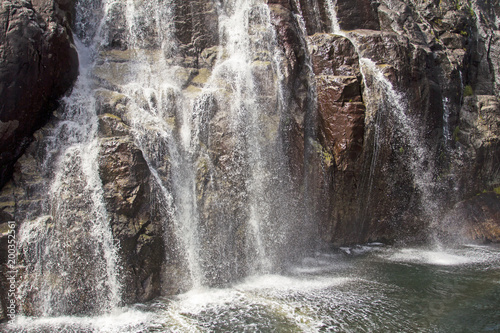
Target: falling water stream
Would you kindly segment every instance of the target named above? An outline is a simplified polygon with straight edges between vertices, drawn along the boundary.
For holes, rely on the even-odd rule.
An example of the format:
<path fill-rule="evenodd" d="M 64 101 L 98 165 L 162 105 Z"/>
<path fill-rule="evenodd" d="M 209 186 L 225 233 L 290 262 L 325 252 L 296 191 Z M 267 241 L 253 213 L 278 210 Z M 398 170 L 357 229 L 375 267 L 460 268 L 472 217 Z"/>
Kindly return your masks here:
<path fill-rule="evenodd" d="M 79 43 L 79 55 L 81 60 L 80 77 L 77 82 L 73 94 L 63 100 L 65 111 L 64 119 L 49 131 L 44 143 L 46 147 L 44 163 L 47 170 L 54 170 L 45 174 L 48 179 L 44 189 L 48 194 L 41 201 L 34 201 L 32 210 L 34 216 L 28 215 L 20 230 L 19 242 L 26 268 L 25 272 L 18 288 L 18 299 L 31 299 L 32 308 L 22 309 L 22 313 L 28 313 L 39 316 L 85 313 L 99 313 L 110 310 L 119 305 L 120 297 L 119 264 L 103 198 L 102 186 L 98 172 L 98 162 L 97 117 L 95 113 L 95 102 L 90 85 L 88 66 L 93 62 L 89 57 L 91 50 Z M 82 270 L 89 273 L 82 277 Z"/>
<path fill-rule="evenodd" d="M 365 56 L 359 51 L 360 45 L 352 33 L 343 31 L 339 24 L 335 0 L 328 0 L 326 4 L 331 24 L 332 33 L 345 37 L 350 40 L 358 52 L 360 67 L 364 80 L 364 91 L 363 95 L 367 105 L 373 105 L 380 108 L 374 112 L 375 118 L 372 125 L 374 133 L 374 145 L 369 178 L 369 191 L 371 191 L 375 168 L 378 161 L 378 153 L 380 144 L 379 137 L 383 120 L 393 117 L 396 123 L 393 127 L 399 130 L 402 140 L 401 152 L 408 150 L 408 163 L 415 189 L 420 193 L 420 205 L 426 218 L 430 220 L 430 226 L 436 226 L 439 222 L 441 205 L 438 193 L 439 184 L 435 178 L 435 167 L 432 153 L 419 130 L 423 127 L 419 120 L 409 114 L 409 107 L 404 94 L 396 89 L 393 84 L 386 76 L 382 64 L 378 64 L 371 59 Z M 448 124 L 449 111 L 445 104 L 444 126 Z M 444 132 L 449 134 L 449 129 L 445 127 Z M 380 100 L 372 96 L 383 96 Z"/>
<path fill-rule="evenodd" d="M 186 88 L 182 68 L 175 63 L 177 42 L 174 35 L 172 2 L 159 0 L 95 1 L 81 0 L 77 12 L 80 34 L 77 43 L 81 63 L 80 76 L 71 94 L 63 100 L 64 108 L 42 142 L 44 177 L 48 177 L 45 199 L 34 202 L 33 214 L 25 218 L 19 239 L 25 270 L 18 292 L 18 300 L 30 299 L 31 308 L 22 309 L 15 320 L 0 326 L 4 332 L 379 332 L 443 332 L 500 330 L 500 247 L 465 245 L 445 250 L 422 248 L 399 249 L 376 243 L 323 252 L 306 252 L 302 246 L 315 231 L 303 227 L 305 211 L 290 181 L 291 173 L 286 163 L 280 125 L 288 116 L 287 92 L 283 82 L 282 53 L 277 44 L 268 6 L 261 0 L 225 1 L 217 4 L 219 45 L 213 66 L 201 75 L 204 81 L 195 88 Z M 177 251 L 187 273 L 183 293 L 127 306 L 123 306 L 120 264 L 103 196 L 103 187 L 98 171 L 99 143 L 96 95 L 109 87 L 95 79 L 96 71 L 118 57 L 126 70 L 116 77 L 115 88 L 128 102 L 125 114 L 134 143 L 141 150 L 150 172 L 162 220 L 171 227 L 178 245 Z M 406 114 L 405 97 L 396 91 L 376 64 L 369 59 L 360 58 L 363 75 L 369 75 L 390 102 L 387 106 L 401 128 L 414 158 L 410 162 L 416 186 L 420 191 L 428 214 L 436 209 L 432 204 L 432 174 L 422 167 L 422 156 L 428 156 Z M 227 213 L 224 198 L 218 198 L 210 231 L 200 206 L 211 200 L 202 201 L 198 182 L 200 169 L 207 170 L 205 195 L 215 188 L 236 184 L 235 197 L 245 205 Z M 216 140 L 210 119 L 215 108 L 232 145 L 227 152 L 231 159 L 221 173 L 209 161 L 211 140 Z M 127 50 L 109 50 L 107 32 L 112 17 L 120 17 L 124 24 L 120 33 L 127 46 Z M 340 33 L 332 1 L 328 3 L 335 33 Z M 236 251 L 243 259 L 236 260 Z"/>

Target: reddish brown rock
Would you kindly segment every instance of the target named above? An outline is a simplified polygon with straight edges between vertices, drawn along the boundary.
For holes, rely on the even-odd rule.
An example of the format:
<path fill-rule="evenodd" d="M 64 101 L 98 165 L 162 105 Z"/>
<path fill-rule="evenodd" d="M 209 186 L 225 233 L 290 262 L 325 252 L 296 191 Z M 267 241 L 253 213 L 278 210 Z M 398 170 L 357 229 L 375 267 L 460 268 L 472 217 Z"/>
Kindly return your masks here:
<path fill-rule="evenodd" d="M 368 0 L 337 0 L 337 11 L 339 18 L 339 25 L 342 30 L 367 29 L 371 29 L 376 30 L 380 29 L 380 26 L 376 9 L 377 5 L 374 1 Z"/>
<path fill-rule="evenodd" d="M 309 36 L 310 49 L 312 60 L 314 74 L 319 75 L 352 76 L 362 77 L 359 70 L 359 60 L 357 52 L 352 43 L 347 38 L 332 34 L 326 34 L 316 34 L 310 37 Z"/>
<path fill-rule="evenodd" d="M 335 164 L 338 169 L 346 171 L 349 167 L 352 168 L 363 148 L 364 128 L 365 108 L 362 98 L 358 55 L 352 43 L 346 38 L 330 34 L 317 34 L 309 38 L 313 69 L 316 76 L 316 89 L 318 101 L 319 126 L 321 135 L 320 140 L 327 152 L 333 155 Z"/>

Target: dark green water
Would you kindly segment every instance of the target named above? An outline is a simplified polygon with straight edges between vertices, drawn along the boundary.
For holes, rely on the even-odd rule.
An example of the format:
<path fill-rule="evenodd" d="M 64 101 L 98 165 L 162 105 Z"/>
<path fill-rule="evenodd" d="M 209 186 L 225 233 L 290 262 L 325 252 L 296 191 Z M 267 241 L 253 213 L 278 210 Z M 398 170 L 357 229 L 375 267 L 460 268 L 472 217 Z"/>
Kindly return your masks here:
<path fill-rule="evenodd" d="M 20 318 L 14 323 L 0 328 L 8 332 L 500 332 L 500 248 L 491 246 L 466 246 L 454 249 L 439 250 L 433 249 L 400 249 L 369 246 L 329 253 L 319 253 L 313 258 L 308 258 L 282 275 L 268 275 L 253 277 L 231 288 L 198 290 L 169 299 L 158 299 L 148 304 L 139 304 L 98 317 Z"/>

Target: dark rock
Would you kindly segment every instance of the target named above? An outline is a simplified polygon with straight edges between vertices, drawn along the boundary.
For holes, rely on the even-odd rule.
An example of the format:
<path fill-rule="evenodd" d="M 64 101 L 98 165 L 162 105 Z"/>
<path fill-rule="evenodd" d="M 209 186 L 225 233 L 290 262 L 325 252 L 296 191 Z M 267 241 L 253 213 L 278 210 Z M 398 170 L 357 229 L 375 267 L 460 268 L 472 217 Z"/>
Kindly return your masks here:
<path fill-rule="evenodd" d="M 305 23 L 307 35 L 313 35 L 319 32 L 329 31 L 331 23 L 328 12 L 326 0 L 314 0 L 310 1 L 304 0 L 292 2 L 294 6 L 293 7 L 294 12 L 300 12 Z M 294 8 L 296 4 L 297 8 Z"/>
<path fill-rule="evenodd" d="M 178 39 L 181 44 L 181 49 L 185 49 L 184 56 L 194 56 L 198 58 L 203 50 L 218 45 L 218 23 L 217 10 L 215 5 L 212 1 L 202 0 L 190 0 L 188 1 L 178 1 L 174 2 L 174 18 L 175 32 Z"/>
<path fill-rule="evenodd" d="M 359 69 L 359 63 L 358 54 L 351 41 L 344 37 L 328 34 L 317 34 L 309 37 L 309 47 L 312 59 L 313 70 L 315 75 L 353 76 L 357 77 L 361 77 Z"/>
<path fill-rule="evenodd" d="M 99 167 L 104 190 L 104 196 L 110 217 L 110 222 L 114 237 L 119 243 L 119 255 L 123 270 L 122 282 L 125 287 L 123 299 L 126 303 L 147 301 L 161 294 L 161 269 L 165 254 L 162 240 L 163 228 L 161 220 L 155 211 L 151 209 L 152 192 L 149 169 L 141 151 L 137 148 L 129 138 L 112 137 L 102 140 Z"/>
<path fill-rule="evenodd" d="M 459 117 L 457 125 L 453 128 L 452 139 L 456 149 L 452 157 L 452 163 L 448 172 L 453 175 L 458 175 L 457 184 L 462 192 L 470 196 L 481 191 L 490 186 L 499 184 L 500 182 L 497 177 L 496 172 L 500 158 L 498 151 L 500 147 L 500 123 L 498 120 L 500 116 L 500 104 L 496 96 L 469 96 L 464 99 L 464 103 L 459 113 Z"/>
<path fill-rule="evenodd" d="M 78 55 L 72 43 L 72 36 L 69 27 L 72 15 L 71 1 L 59 1 L 39 0 L 34 2 L 10 1 L 2 1 L 0 12 L 0 98 L 2 102 L 0 106 L 0 187 L 4 185 L 10 176 L 14 162 L 19 158 L 31 140 L 33 132 L 44 124 L 50 113 L 57 105 L 57 99 L 70 88 L 78 73 Z"/>
<path fill-rule="evenodd" d="M 298 23 L 294 17 L 292 12 L 284 6 L 279 5 L 269 4 L 271 20 L 276 32 L 279 45 L 284 55 L 283 64 L 285 69 L 283 73 L 285 77 L 284 84 L 286 91 L 293 91 L 293 94 L 286 96 L 289 101 L 288 109 L 289 113 L 287 117 L 282 120 L 282 131 L 284 140 L 283 144 L 287 151 L 287 155 L 289 158 L 289 164 L 296 182 L 301 183 L 304 178 L 304 155 L 305 141 L 304 128 L 307 116 L 312 114 L 308 109 L 311 104 L 309 99 L 314 98 L 309 94 L 312 88 L 308 78 L 311 74 L 307 62 L 307 53 L 305 36 L 301 36 L 301 31 Z"/>
<path fill-rule="evenodd" d="M 321 141 L 329 154 L 334 158 L 333 162 L 339 170 L 345 170 L 352 168 L 362 150 L 364 137 L 364 123 L 365 107 L 362 101 L 359 62 L 357 53 L 353 45 L 347 38 L 328 34 L 316 34 L 309 39 L 309 44 L 313 65 L 313 69 L 316 76 L 316 89 L 318 101 L 319 120 L 321 137 Z"/>
<path fill-rule="evenodd" d="M 465 242 L 470 241 L 483 242 L 500 242 L 500 195 L 493 192 L 485 192 L 466 200 L 457 203 L 446 215 L 440 227 L 440 235 L 446 241 L 455 241 Z"/>
<path fill-rule="evenodd" d="M 287 9 L 288 10 L 292 10 L 292 6 L 290 2 L 292 2 L 289 0 L 267 0 L 267 4 L 269 5 L 273 5 L 275 4 L 280 5 Z"/>
<path fill-rule="evenodd" d="M 360 66 L 358 55 L 354 46 L 347 38 L 330 34 L 316 34 L 309 38 L 309 47 L 314 72 L 316 76 L 316 87 L 318 114 L 319 140 L 314 149 L 320 158 L 318 162 L 322 164 L 323 175 L 317 174 L 318 179 L 313 182 L 322 195 L 320 200 L 327 200 L 327 206 L 317 208 L 320 212 L 320 234 L 324 241 L 330 242 L 334 241 L 347 242 L 356 242 L 356 236 L 350 232 L 360 232 L 357 228 L 349 227 L 346 218 L 354 215 L 351 205 L 355 200 L 359 179 L 355 176 L 359 171 L 359 159 L 363 150 L 365 130 L 365 113 L 366 109 L 363 103 Z M 336 196 L 342 191 L 342 196 Z"/>
<path fill-rule="evenodd" d="M 337 14 L 339 18 L 339 25 L 342 30 L 366 29 L 379 30 L 380 28 L 379 21 L 377 15 L 377 9 L 376 11 L 377 2 L 370 0 L 337 0 Z"/>

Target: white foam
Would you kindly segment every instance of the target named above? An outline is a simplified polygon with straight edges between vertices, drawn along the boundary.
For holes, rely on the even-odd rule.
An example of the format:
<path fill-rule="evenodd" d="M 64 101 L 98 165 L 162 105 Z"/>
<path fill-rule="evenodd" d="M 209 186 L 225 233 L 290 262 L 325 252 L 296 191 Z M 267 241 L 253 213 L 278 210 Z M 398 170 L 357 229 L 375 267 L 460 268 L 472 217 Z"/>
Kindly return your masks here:
<path fill-rule="evenodd" d="M 387 256 L 385 255 L 388 260 L 402 262 L 417 263 L 442 266 L 453 266 L 484 262 L 484 257 L 464 252 L 454 252 L 454 250 L 432 250 L 409 248 L 407 249 L 402 249 Z"/>
<path fill-rule="evenodd" d="M 61 330 L 70 332 L 72 327 L 76 332 L 80 329 L 87 329 L 98 332 L 117 333 L 132 331 L 146 325 L 152 321 L 153 314 L 125 308 L 116 310 L 110 313 L 99 316 L 91 317 L 62 316 L 56 317 L 44 317 L 38 318 L 18 316 L 14 322 L 10 323 L 7 327 L 13 329 L 17 332 L 37 332 L 44 328 L 49 328 L 53 329 L 60 328 Z"/>
<path fill-rule="evenodd" d="M 278 291 L 291 291 L 295 290 L 300 291 L 309 291 L 325 289 L 334 286 L 340 285 L 348 282 L 352 280 L 352 278 L 342 277 L 326 277 L 304 278 L 290 277 L 278 275 L 262 275 L 248 278 L 245 282 L 235 287 L 236 289 L 249 291 L 253 290 L 270 289 Z"/>

